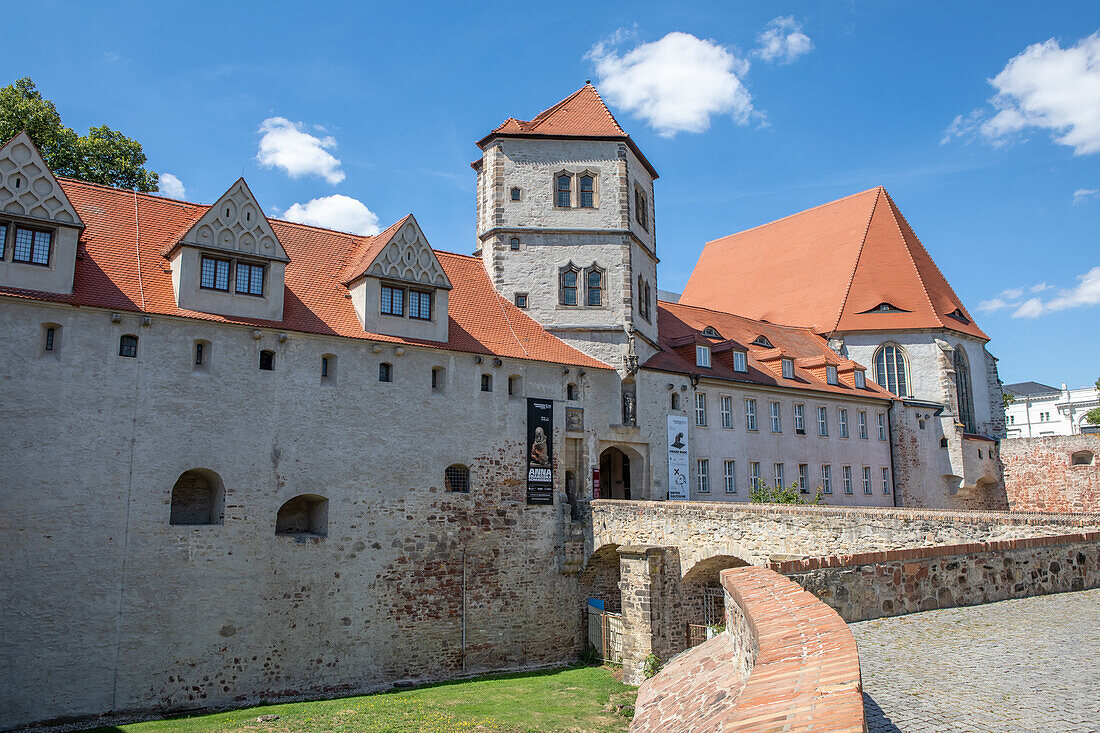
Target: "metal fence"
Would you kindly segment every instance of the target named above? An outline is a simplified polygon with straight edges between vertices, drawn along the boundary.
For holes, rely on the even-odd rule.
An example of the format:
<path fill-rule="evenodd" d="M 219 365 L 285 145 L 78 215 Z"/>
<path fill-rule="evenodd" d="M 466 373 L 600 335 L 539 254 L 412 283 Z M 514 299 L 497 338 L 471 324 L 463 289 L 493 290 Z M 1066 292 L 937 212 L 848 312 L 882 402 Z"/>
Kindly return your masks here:
<path fill-rule="evenodd" d="M 613 613 L 600 610 L 589 605 L 588 610 L 588 635 L 589 643 L 594 647 L 602 661 L 621 664 L 623 660 L 622 647 L 623 621 L 621 613 Z"/>

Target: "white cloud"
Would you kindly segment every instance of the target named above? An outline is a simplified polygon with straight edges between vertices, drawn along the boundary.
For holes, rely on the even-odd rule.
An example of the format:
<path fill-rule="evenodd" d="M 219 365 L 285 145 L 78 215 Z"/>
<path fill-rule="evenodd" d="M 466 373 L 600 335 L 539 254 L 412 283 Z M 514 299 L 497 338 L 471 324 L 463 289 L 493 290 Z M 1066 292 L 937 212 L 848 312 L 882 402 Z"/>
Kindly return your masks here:
<path fill-rule="evenodd" d="M 1079 204 L 1091 198 L 1097 197 L 1100 193 L 1100 189 L 1077 189 L 1073 194 L 1072 202 L 1075 205 Z"/>
<path fill-rule="evenodd" d="M 159 173 L 159 193 L 169 198 L 184 199 L 186 195 L 186 191 L 183 182 L 176 176 L 170 173 Z"/>
<path fill-rule="evenodd" d="M 283 213 L 283 218 L 289 221 L 307 224 L 362 235 L 371 235 L 379 233 L 378 216 L 367 208 L 364 204 L 356 199 L 340 194 L 336 194 L 313 199 L 304 204 L 294 203 Z"/>
<path fill-rule="evenodd" d="M 584 57 L 594 62 L 601 92 L 613 104 L 645 120 L 663 137 L 672 137 L 681 132 L 701 132 L 708 129 L 712 116 L 729 113 L 738 124 L 746 124 L 753 116 L 761 116 L 753 110 L 752 98 L 740 79 L 748 72 L 749 62 L 714 41 L 704 40 L 683 32 L 672 32 L 657 41 L 642 44 L 621 55 L 613 47 L 622 34 L 594 45 Z"/>
<path fill-rule="evenodd" d="M 790 63 L 813 50 L 813 44 L 811 40 L 802 30 L 802 25 L 794 20 L 794 16 L 779 16 L 770 21 L 763 32 L 757 35 L 758 48 L 753 53 L 767 62 L 777 61 L 783 64 Z"/>
<path fill-rule="evenodd" d="M 1013 318 L 1033 318 L 1054 312 L 1080 307 L 1100 304 L 1100 265 L 1077 277 L 1078 283 L 1075 287 L 1068 289 L 1057 288 L 1044 282 L 1025 288 L 1006 289 L 995 297 L 981 302 L 977 309 L 989 313 L 1011 309 Z M 1037 294 L 1051 291 L 1055 294 L 1045 299 Z M 1025 294 L 1032 297 L 1024 298 Z"/>
<path fill-rule="evenodd" d="M 262 134 L 256 161 L 267 168 L 281 168 L 289 175 L 295 178 L 305 175 L 318 175 L 334 186 L 344 180 L 345 174 L 340 168 L 340 161 L 329 152 L 337 147 L 336 140 L 331 136 L 318 137 L 306 132 L 305 124 L 292 122 L 282 117 L 271 117 L 263 121 L 258 131 Z"/>
<path fill-rule="evenodd" d="M 966 117 L 958 116 L 946 130 L 943 143 L 953 138 L 979 135 L 992 144 L 1006 144 L 1031 129 L 1048 130 L 1055 142 L 1074 148 L 1074 154 L 1082 155 L 1100 152 L 1100 30 L 1064 49 L 1055 38 L 1032 45 L 1010 60 L 997 76 L 988 81 L 997 93 L 990 100 L 993 110 L 976 110 Z"/>

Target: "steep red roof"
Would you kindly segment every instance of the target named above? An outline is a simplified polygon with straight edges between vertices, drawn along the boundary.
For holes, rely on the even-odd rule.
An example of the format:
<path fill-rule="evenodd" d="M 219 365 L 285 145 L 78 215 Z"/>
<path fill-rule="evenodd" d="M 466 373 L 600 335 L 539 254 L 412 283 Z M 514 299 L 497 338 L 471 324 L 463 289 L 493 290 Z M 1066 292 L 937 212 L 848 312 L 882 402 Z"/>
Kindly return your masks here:
<path fill-rule="evenodd" d="M 658 325 L 662 350 L 644 364 L 648 368 L 748 383 L 816 391 L 854 397 L 894 399 L 892 394 L 867 379 L 863 389 L 855 389 L 853 372 L 859 365 L 838 355 L 829 348 L 825 340 L 809 328 L 777 325 L 704 308 L 658 301 Z M 736 372 L 723 358 L 717 358 L 717 351 L 730 341 L 747 346 L 747 372 Z M 698 367 L 694 361 L 694 343 L 705 343 L 709 341 L 712 347 L 711 368 Z M 793 358 L 794 378 L 783 378 L 780 360 L 784 357 Z M 829 385 L 826 380 L 826 364 L 837 365 L 839 373 L 838 385 Z M 716 330 L 721 338 L 700 338 L 700 334 L 709 326 Z M 760 346 L 752 343 L 763 335 L 772 346 Z M 685 342 L 693 344 L 688 351 L 682 347 Z"/>
<path fill-rule="evenodd" d="M 196 222 L 209 207 L 67 179 L 60 179 L 61 185 L 86 224 L 76 263 L 73 294 L 63 296 L 0 287 L 2 294 L 127 311 L 166 315 L 430 347 L 599 368 L 606 365 L 565 344 L 496 292 L 478 258 L 439 251 L 435 253 L 453 286 L 449 298 L 449 341 L 445 344 L 364 332 L 341 280 L 347 268 L 363 259 L 375 239 L 271 219 L 271 223 L 291 262 L 286 266 L 283 320 L 275 322 L 183 310 L 176 307 L 169 263 L 162 253 Z"/>
<path fill-rule="evenodd" d="M 587 82 L 583 87 L 556 104 L 540 113 L 530 121 L 509 118 L 477 143 L 482 149 L 493 137 L 567 137 L 620 138 L 625 140 L 642 163 L 656 179 L 657 173 L 617 121 L 592 84 Z"/>
<path fill-rule="evenodd" d="M 947 282 L 885 189 L 878 187 L 707 243 L 679 302 L 734 312 L 756 319 L 809 326 L 820 333 L 946 328 L 988 340 Z M 892 306 L 889 311 L 877 310 L 884 303 Z"/>

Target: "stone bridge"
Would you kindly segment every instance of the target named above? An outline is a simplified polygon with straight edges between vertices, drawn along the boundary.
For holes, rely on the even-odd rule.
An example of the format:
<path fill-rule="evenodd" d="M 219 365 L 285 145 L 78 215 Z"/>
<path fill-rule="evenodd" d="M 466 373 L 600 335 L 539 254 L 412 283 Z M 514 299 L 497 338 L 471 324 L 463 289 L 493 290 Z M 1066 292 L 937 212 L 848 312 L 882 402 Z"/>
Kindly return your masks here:
<path fill-rule="evenodd" d="M 638 684 L 646 657 L 652 653 L 665 660 L 690 646 L 693 632 L 704 633 L 707 625 L 720 623 L 724 617 L 718 575 L 725 568 L 811 558 L 928 547 L 972 545 L 1037 537 L 1052 537 L 1100 529 L 1099 515 L 955 511 L 919 509 L 680 502 L 597 500 L 590 502 L 581 583 L 585 597 L 603 600 L 606 610 L 623 614 L 623 671 L 628 681 Z"/>

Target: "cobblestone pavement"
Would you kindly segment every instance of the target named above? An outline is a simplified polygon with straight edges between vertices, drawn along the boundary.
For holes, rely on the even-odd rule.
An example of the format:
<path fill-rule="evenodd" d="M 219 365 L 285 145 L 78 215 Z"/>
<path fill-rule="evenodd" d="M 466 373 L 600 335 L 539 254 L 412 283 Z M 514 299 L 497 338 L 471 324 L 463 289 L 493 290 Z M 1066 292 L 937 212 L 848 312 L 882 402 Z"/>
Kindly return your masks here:
<path fill-rule="evenodd" d="M 870 733 L 1047 732 L 1100 732 L 1100 589 L 999 602 L 981 606 L 937 610 L 852 624 L 860 655 L 866 717 Z"/>

